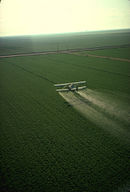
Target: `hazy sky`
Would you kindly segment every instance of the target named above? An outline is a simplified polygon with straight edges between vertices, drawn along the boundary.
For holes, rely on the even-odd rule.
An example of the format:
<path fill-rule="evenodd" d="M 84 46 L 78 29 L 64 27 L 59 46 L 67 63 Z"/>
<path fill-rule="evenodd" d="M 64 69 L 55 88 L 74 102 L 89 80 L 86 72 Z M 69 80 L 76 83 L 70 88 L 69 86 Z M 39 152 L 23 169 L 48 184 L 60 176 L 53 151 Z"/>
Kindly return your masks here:
<path fill-rule="evenodd" d="M 91 30 L 119 29 L 120 28 L 130 28 L 130 0 L 1 0 L 0 7 L 0 36 L 7 35 L 16 35 L 44 33 L 44 34 L 49 33 L 56 33 L 71 32 Z"/>

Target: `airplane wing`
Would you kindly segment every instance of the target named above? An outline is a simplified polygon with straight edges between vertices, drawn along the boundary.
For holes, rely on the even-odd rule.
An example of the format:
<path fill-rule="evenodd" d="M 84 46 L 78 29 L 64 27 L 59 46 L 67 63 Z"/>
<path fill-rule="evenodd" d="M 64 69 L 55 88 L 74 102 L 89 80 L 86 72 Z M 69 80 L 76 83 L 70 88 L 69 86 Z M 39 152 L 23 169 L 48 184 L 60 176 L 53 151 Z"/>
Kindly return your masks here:
<path fill-rule="evenodd" d="M 73 82 L 61 84 L 54 84 L 55 87 L 62 87 L 73 84 L 73 85 L 86 83 L 86 81 L 81 81 L 77 82 Z"/>
<path fill-rule="evenodd" d="M 78 90 L 81 90 L 86 88 L 88 86 L 81 86 L 83 87 L 78 87 Z"/>
<path fill-rule="evenodd" d="M 55 91 L 60 92 L 65 92 L 70 90 L 68 89 L 58 89 Z"/>
<path fill-rule="evenodd" d="M 68 85 L 72 83 L 65 83 L 63 84 L 54 84 L 55 87 L 63 87 Z"/>
<path fill-rule="evenodd" d="M 75 91 L 81 90 L 86 88 L 88 86 L 81 86 L 83 87 L 78 87 L 78 89 L 76 88 L 72 88 L 71 91 Z M 65 92 L 70 91 L 69 89 L 56 89 L 57 92 Z"/>

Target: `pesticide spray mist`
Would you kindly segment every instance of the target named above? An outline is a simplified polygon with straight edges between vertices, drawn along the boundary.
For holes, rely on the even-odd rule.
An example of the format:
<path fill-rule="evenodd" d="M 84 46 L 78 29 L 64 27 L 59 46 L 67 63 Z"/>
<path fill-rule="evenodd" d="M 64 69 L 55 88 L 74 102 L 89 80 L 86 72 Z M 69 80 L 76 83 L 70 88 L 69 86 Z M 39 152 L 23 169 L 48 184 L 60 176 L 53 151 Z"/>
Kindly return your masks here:
<path fill-rule="evenodd" d="M 104 94 L 90 89 L 86 89 L 88 90 L 84 90 L 76 92 L 60 92 L 59 94 L 71 105 L 77 110 L 84 116 L 88 119 L 102 128 L 109 132 L 109 133 L 122 138 L 129 141 L 130 137 L 129 133 L 127 128 L 130 123 L 129 115 L 130 113 L 129 109 L 125 108 L 125 111 L 122 106 L 124 105 L 117 101 L 116 101 L 107 95 Z"/>

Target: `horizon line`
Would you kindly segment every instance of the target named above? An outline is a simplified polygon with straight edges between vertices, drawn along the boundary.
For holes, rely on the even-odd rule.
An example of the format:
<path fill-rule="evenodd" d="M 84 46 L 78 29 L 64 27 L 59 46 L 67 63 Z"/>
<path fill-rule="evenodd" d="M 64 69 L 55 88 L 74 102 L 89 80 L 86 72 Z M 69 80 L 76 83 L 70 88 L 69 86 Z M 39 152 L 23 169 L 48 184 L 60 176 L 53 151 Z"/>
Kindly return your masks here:
<path fill-rule="evenodd" d="M 64 34 L 79 33 L 91 32 L 95 32 L 110 31 L 125 30 L 130 30 L 130 28 L 119 28 L 115 29 L 111 28 L 113 29 L 107 29 L 95 30 L 91 30 L 77 31 L 65 32 L 61 32 L 57 33 L 59 32 L 55 33 L 40 33 L 28 34 L 24 34 L 10 35 L 0 35 L 0 38 L 5 37 L 11 37 L 26 36 L 30 36 L 45 35 L 60 35 Z"/>

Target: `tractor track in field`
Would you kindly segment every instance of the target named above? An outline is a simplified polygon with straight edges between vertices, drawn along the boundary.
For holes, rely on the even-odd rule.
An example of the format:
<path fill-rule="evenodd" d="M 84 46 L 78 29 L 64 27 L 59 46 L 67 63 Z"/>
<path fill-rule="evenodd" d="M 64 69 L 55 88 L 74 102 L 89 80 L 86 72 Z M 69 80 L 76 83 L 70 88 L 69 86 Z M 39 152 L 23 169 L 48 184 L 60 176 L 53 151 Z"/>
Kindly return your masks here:
<path fill-rule="evenodd" d="M 85 67 L 88 69 L 96 71 L 99 71 L 111 74 L 116 75 L 128 77 L 130 77 L 130 75 L 122 73 L 116 72 L 105 70 L 99 68 L 93 67 L 86 65 Z M 53 58 L 54 59 L 50 58 L 49 59 L 49 60 L 54 61 L 59 61 L 63 63 L 65 61 L 62 60 L 57 59 L 59 60 L 57 60 Z M 81 68 L 81 65 L 79 64 L 74 65 L 76 64 L 74 64 L 70 64 L 77 68 Z"/>
<path fill-rule="evenodd" d="M 11 62 L 7 62 L 13 66 L 15 66 L 21 70 L 25 71 L 25 72 L 29 73 L 34 76 L 40 78 L 49 82 L 52 84 L 56 84 L 56 82 L 55 82 L 40 74 L 38 74 L 25 68 Z"/>
<path fill-rule="evenodd" d="M 67 54 L 67 53 L 69 54 L 73 53 L 71 54 L 75 54 L 74 52 L 90 51 L 100 50 L 109 49 L 115 48 L 113 49 L 119 48 L 123 48 L 130 47 L 130 44 L 126 44 L 122 45 L 108 46 L 101 46 L 89 48 L 79 48 L 75 49 L 63 50 L 50 51 L 38 52 L 22 53 L 15 54 L 5 55 L 0 55 L 0 58 L 8 58 L 17 57 L 32 56 L 45 55 L 52 54 L 56 54 L 60 53 Z M 130 62 L 130 60 L 129 59 L 125 59 L 119 58 L 110 57 L 108 58 L 113 58 L 115 60 L 119 60 L 119 59 L 123 61 L 126 60 L 124 61 Z M 102 58 L 107 56 L 99 56 L 87 54 L 86 56 L 93 56 Z"/>

